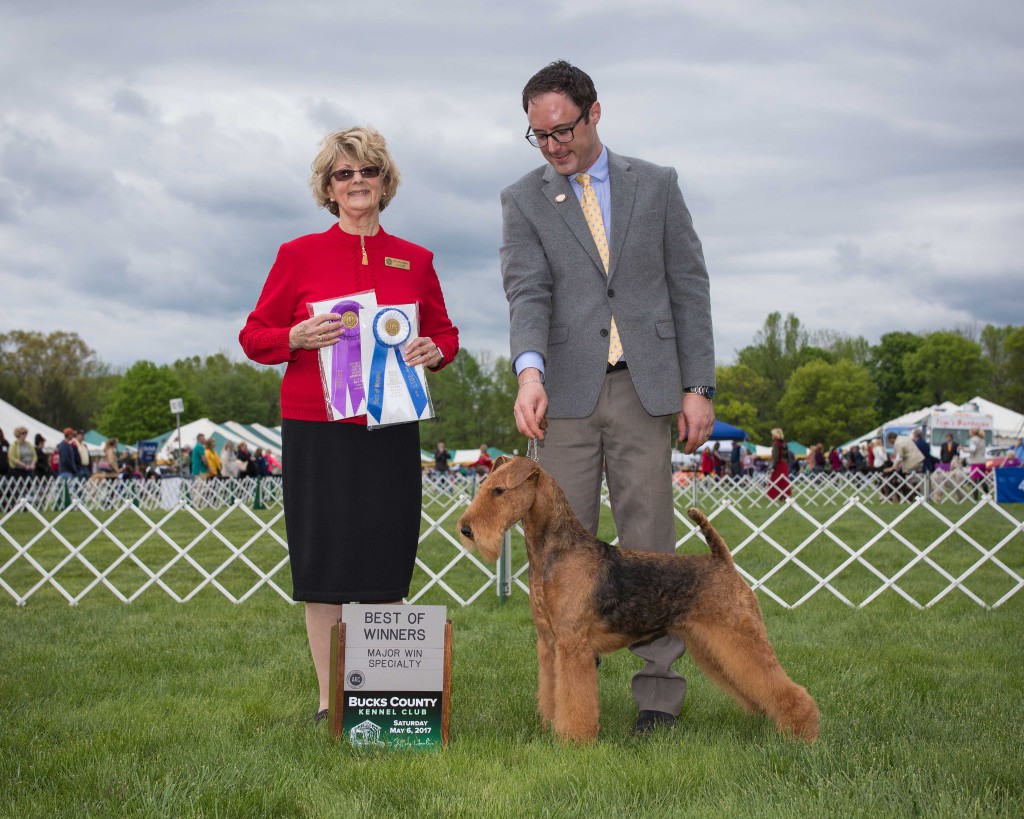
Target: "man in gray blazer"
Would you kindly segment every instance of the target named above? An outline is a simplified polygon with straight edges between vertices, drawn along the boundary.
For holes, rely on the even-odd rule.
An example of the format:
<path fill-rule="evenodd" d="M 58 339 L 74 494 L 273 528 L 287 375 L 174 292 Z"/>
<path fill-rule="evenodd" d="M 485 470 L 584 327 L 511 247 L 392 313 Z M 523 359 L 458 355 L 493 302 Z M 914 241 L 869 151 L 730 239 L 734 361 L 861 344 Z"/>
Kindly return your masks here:
<path fill-rule="evenodd" d="M 538 72 L 523 89 L 523 106 L 529 122 L 527 137 L 548 162 L 502 191 L 503 239 L 501 250 L 503 284 L 510 307 L 510 347 L 520 386 L 514 409 L 520 433 L 541 440 L 540 461 L 559 483 L 582 524 L 595 534 L 599 524 L 602 472 L 606 472 L 613 516 L 622 548 L 674 552 L 676 537 L 671 478 L 671 420 L 687 454 L 706 441 L 712 432 L 715 367 L 708 277 L 700 245 L 672 169 L 612 153 L 603 146 L 596 131 L 602 112 L 591 77 L 571 64 L 558 60 Z M 630 649 L 646 661 L 631 683 L 639 714 L 633 731 L 641 735 L 675 722 L 685 697 L 686 681 L 670 668 L 686 648 L 677 638 L 665 636 Z"/>

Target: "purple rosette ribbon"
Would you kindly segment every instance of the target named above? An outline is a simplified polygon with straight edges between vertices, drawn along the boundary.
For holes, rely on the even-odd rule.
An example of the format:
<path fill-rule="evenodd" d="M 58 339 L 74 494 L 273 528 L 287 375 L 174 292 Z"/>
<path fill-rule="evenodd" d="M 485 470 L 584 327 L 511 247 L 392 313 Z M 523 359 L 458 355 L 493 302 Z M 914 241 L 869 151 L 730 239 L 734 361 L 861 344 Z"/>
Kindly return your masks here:
<path fill-rule="evenodd" d="M 344 416 L 348 415 L 346 408 L 346 396 L 351 402 L 351 414 L 357 414 L 361 403 L 366 398 L 362 375 L 359 312 L 363 307 L 359 302 L 352 300 L 343 300 L 332 307 L 330 312 L 341 315 L 342 332 L 337 344 L 332 348 L 331 379 L 331 403 Z"/>

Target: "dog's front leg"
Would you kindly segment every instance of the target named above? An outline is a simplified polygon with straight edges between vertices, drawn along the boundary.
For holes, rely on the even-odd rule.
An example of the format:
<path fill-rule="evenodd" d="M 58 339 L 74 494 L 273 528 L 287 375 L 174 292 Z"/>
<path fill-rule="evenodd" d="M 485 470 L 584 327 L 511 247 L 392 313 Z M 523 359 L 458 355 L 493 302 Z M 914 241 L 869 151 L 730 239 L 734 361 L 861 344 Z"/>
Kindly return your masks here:
<path fill-rule="evenodd" d="M 593 651 L 585 641 L 577 639 L 564 640 L 556 638 L 554 665 L 555 682 L 554 687 L 555 708 L 554 729 L 557 737 L 562 740 L 583 743 L 597 740 L 599 728 L 599 698 L 597 670 Z"/>
<path fill-rule="evenodd" d="M 544 728 L 552 727 L 555 717 L 555 650 L 553 638 L 549 629 L 543 628 L 538 628 L 537 650 L 538 666 L 538 692 L 537 697 L 538 709 Z"/>
<path fill-rule="evenodd" d="M 538 683 L 537 701 L 539 714 L 544 728 L 551 727 L 555 715 L 554 662 L 555 653 L 554 638 L 545 604 L 544 585 L 531 564 L 530 579 L 530 608 L 537 635 Z"/>

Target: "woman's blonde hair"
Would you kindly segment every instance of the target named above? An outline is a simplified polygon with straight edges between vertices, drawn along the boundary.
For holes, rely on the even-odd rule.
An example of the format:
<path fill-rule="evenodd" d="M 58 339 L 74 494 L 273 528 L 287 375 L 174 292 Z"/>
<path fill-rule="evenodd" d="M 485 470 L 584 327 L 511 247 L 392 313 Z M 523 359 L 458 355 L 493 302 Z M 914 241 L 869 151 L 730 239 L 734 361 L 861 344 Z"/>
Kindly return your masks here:
<path fill-rule="evenodd" d="M 780 440 L 784 438 L 784 434 L 782 428 L 773 428 L 771 431 L 771 435 L 773 439 L 780 439 Z"/>
<path fill-rule="evenodd" d="M 310 187 L 318 206 L 325 208 L 335 216 L 340 215 L 337 203 L 331 200 L 330 174 L 335 163 L 341 154 L 361 166 L 376 166 L 381 169 L 382 191 L 378 209 L 382 212 L 394 197 L 400 182 L 400 174 L 388 151 L 385 139 L 378 131 L 368 127 L 357 126 L 328 133 L 322 141 L 320 150 L 311 164 Z"/>

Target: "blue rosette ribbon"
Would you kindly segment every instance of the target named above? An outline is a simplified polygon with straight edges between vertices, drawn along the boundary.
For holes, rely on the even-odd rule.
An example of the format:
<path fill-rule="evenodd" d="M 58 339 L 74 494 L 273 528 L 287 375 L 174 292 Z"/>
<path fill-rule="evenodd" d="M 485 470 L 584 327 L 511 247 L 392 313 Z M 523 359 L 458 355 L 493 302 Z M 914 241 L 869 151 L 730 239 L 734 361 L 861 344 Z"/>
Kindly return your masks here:
<path fill-rule="evenodd" d="M 410 367 L 405 361 L 397 348 L 408 340 L 411 334 L 412 325 L 407 315 L 401 309 L 390 307 L 379 310 L 372 323 L 375 345 L 371 363 L 369 381 L 369 393 L 367 397 L 367 413 L 376 423 L 381 424 L 384 396 L 385 372 L 389 354 L 394 351 L 397 364 L 418 416 L 422 414 L 428 403 L 426 391 L 418 376 L 414 367 Z"/>

